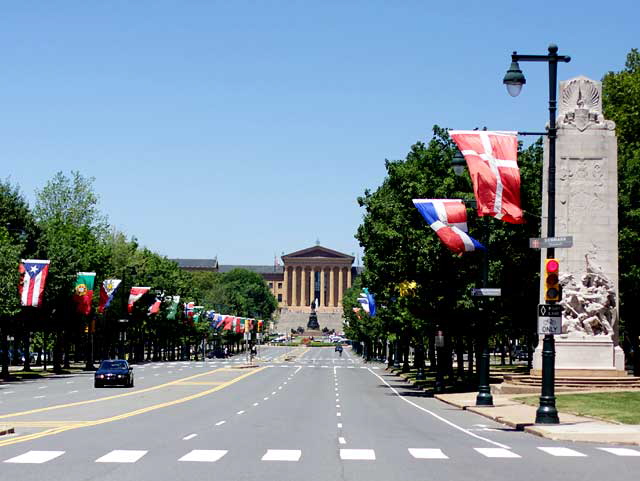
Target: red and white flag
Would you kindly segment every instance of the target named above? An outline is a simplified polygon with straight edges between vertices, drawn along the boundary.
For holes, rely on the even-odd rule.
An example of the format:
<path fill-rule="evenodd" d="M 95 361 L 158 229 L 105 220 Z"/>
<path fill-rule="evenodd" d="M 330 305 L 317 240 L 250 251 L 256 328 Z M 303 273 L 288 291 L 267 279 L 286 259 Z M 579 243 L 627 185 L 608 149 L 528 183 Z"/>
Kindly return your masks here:
<path fill-rule="evenodd" d="M 132 314 L 134 304 L 145 294 L 150 290 L 150 287 L 132 287 L 130 293 L 128 304 L 128 312 Z"/>
<path fill-rule="evenodd" d="M 450 131 L 449 134 L 465 158 L 473 184 L 479 216 L 489 215 L 506 222 L 519 224 L 524 222 L 520 201 L 520 175 L 517 163 L 517 134 L 513 132 L 469 131 Z"/>
<path fill-rule="evenodd" d="M 28 306 L 39 307 L 42 301 L 42 294 L 44 290 L 50 262 L 49 260 L 44 260 L 22 259 L 19 267 L 19 271 L 21 276 L 21 280 L 19 286 L 19 291 L 22 306 Z"/>

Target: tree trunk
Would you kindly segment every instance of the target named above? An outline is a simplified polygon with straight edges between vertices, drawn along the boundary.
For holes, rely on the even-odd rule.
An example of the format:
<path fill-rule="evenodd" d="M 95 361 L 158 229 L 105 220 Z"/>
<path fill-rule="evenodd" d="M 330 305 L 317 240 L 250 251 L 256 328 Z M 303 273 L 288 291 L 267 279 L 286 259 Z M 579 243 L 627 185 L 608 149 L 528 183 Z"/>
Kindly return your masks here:
<path fill-rule="evenodd" d="M 4 329 L 0 331 L 0 345 L 2 353 L 2 357 L 1 361 L 2 367 L 2 378 L 8 381 L 10 377 L 9 366 L 9 359 L 7 333 Z M 6 319 L 4 322 L 6 323 Z"/>

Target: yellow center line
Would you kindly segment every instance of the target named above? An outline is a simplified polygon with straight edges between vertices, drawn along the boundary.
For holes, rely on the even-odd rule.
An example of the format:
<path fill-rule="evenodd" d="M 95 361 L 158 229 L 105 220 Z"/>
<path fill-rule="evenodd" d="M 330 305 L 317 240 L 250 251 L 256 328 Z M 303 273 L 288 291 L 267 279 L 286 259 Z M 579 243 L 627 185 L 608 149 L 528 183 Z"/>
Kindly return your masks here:
<path fill-rule="evenodd" d="M 52 406 L 25 411 L 1 415 L 0 414 L 0 419 L 11 418 L 31 414 L 50 411 L 60 409 L 95 403 L 138 394 L 161 389 L 165 387 L 209 375 L 224 369 L 222 368 L 214 370 L 165 383 L 159 385 L 133 391 L 105 397 Z"/>
<path fill-rule="evenodd" d="M 0 441 L 0 446 L 5 446 L 32 440 L 76 429 L 98 425 L 120 420 L 167 407 L 179 404 L 199 398 L 220 390 L 229 386 L 243 379 L 267 368 L 263 367 L 246 373 L 222 384 L 213 388 L 181 398 L 175 400 L 153 405 L 111 417 L 63 426 L 45 431 L 41 432 Z M 167 384 L 176 384 L 174 382 Z M 191 377 L 197 377 L 200 375 Z"/>

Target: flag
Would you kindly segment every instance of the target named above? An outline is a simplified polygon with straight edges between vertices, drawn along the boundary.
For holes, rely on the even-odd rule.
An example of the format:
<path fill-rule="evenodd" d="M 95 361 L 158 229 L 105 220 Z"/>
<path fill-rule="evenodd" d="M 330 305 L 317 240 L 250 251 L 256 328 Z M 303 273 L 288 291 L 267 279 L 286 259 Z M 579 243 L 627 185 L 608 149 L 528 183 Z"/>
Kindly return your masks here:
<path fill-rule="evenodd" d="M 180 300 L 180 296 L 169 296 L 164 300 L 168 300 L 169 306 L 167 309 L 167 320 L 175 321 L 177 317 L 178 306 Z"/>
<path fill-rule="evenodd" d="M 451 137 L 465 158 L 468 166 L 473 185 L 479 216 L 490 215 L 507 222 L 519 224 L 524 222 L 520 201 L 520 175 L 517 163 L 517 132 L 465 131 L 448 131 Z"/>
<path fill-rule="evenodd" d="M 375 317 L 376 313 L 376 304 L 373 295 L 369 292 L 367 288 L 364 288 L 357 299 L 357 302 L 361 305 L 363 310 L 372 317 Z"/>
<path fill-rule="evenodd" d="M 98 309 L 98 313 L 103 313 L 106 308 L 108 308 L 113 299 L 114 294 L 121 282 L 121 280 L 117 279 L 105 279 L 101 285 L 100 293 L 100 297 Z"/>
<path fill-rule="evenodd" d="M 226 316 L 223 321 L 224 325 L 223 329 L 226 330 L 233 330 L 234 325 L 233 323 L 235 318 L 232 316 Z"/>
<path fill-rule="evenodd" d="M 42 294 L 44 290 L 50 262 L 49 260 L 44 260 L 22 259 L 19 268 L 21 279 L 19 286 L 19 291 L 22 306 L 28 306 L 39 307 L 42 301 Z"/>
<path fill-rule="evenodd" d="M 264 321 L 262 320 L 258 320 L 257 323 L 257 330 L 258 332 L 262 332 L 263 330 L 263 325 Z"/>
<path fill-rule="evenodd" d="M 84 315 L 89 315 L 91 311 L 92 298 L 96 272 L 78 272 L 74 294 L 74 300 L 76 303 L 76 311 Z"/>
<path fill-rule="evenodd" d="M 128 302 L 128 312 L 132 314 L 134 304 L 144 295 L 149 291 L 150 287 L 131 287 L 130 294 Z"/>
<path fill-rule="evenodd" d="M 194 315 L 194 311 L 195 303 L 193 302 L 187 302 L 189 303 L 184 303 L 184 313 L 186 317 L 192 319 Z"/>
<path fill-rule="evenodd" d="M 198 322 L 200 321 L 200 318 L 204 309 L 204 306 L 194 306 L 193 315 L 193 321 L 197 323 Z"/>
<path fill-rule="evenodd" d="M 149 308 L 148 314 L 153 315 L 159 313 L 164 295 L 164 291 L 160 293 L 156 293 L 155 299 L 154 301 Z"/>
<path fill-rule="evenodd" d="M 413 199 L 413 203 L 430 226 L 436 233 L 442 242 L 452 251 L 456 253 L 460 253 L 472 251 L 479 249 L 484 249 L 484 246 L 467 234 L 466 213 L 466 209 L 464 203 L 459 199 Z"/>

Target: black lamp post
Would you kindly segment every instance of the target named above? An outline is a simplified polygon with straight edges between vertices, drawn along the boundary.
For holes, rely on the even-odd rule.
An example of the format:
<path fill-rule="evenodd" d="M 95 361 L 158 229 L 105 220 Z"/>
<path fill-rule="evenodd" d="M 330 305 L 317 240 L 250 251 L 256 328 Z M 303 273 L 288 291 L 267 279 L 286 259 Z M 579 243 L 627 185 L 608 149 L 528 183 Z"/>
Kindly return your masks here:
<path fill-rule="evenodd" d="M 493 398 L 490 389 L 490 356 L 488 346 L 488 330 L 484 328 L 484 333 L 479 338 L 482 344 L 478 358 L 478 393 L 476 399 L 476 406 L 493 406 Z M 452 161 L 452 166 L 456 175 L 462 175 L 466 167 L 466 162 L 461 152 L 457 148 Z M 483 252 L 482 271 L 482 288 L 488 288 L 488 249 Z M 482 223 L 482 236 L 481 241 L 485 248 L 488 244 L 488 218 L 485 216 Z M 483 325 L 487 325 L 486 307 L 483 303 L 479 309 L 482 314 Z M 472 200 L 467 202 L 474 206 L 476 205 L 476 201 Z"/>
<path fill-rule="evenodd" d="M 555 237 L 555 185 L 556 163 L 556 138 L 557 134 L 556 121 L 556 114 L 557 66 L 558 62 L 568 62 L 572 59 L 568 56 L 557 55 L 558 48 L 554 43 L 548 46 L 548 55 L 521 55 L 514 51 L 512 55 L 512 62 L 503 80 L 510 95 L 514 97 L 519 94 L 526 80 L 519 66 L 518 61 L 547 62 L 549 71 L 549 125 L 547 133 L 549 144 L 548 189 L 548 210 L 547 237 Z M 536 413 L 536 423 L 545 424 L 559 424 L 558 413 L 555 404 L 554 385 L 555 371 L 555 346 L 553 334 L 545 334 L 543 342 L 542 361 L 542 388 L 539 406 Z M 547 258 L 555 257 L 554 248 L 547 248 Z"/>

